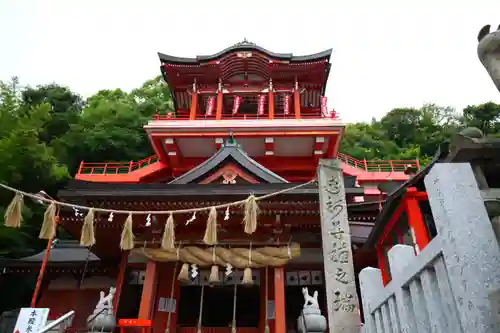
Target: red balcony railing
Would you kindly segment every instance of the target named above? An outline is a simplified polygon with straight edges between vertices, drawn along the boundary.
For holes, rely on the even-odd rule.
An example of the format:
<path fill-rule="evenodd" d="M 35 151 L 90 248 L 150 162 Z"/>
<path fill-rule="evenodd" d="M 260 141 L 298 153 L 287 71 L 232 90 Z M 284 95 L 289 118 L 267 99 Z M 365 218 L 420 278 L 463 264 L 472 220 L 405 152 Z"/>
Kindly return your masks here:
<path fill-rule="evenodd" d="M 158 161 L 158 156 L 152 156 L 136 162 L 132 161 L 128 162 L 81 162 L 78 172 L 78 174 L 96 174 L 100 175 L 109 174 L 127 174 L 136 170 L 147 166 Z M 409 166 L 415 167 L 420 170 L 420 165 L 418 160 L 390 160 L 386 161 L 382 160 L 359 160 L 344 154 L 338 153 L 337 158 L 349 165 L 356 168 L 371 172 L 402 172 Z"/>
<path fill-rule="evenodd" d="M 409 167 L 416 167 L 418 171 L 420 168 L 419 160 L 359 160 L 344 154 L 338 152 L 337 158 L 349 165 L 353 167 L 363 169 L 369 172 L 401 172 L 405 171 Z"/>
<path fill-rule="evenodd" d="M 248 120 L 269 119 L 269 116 L 267 114 L 263 115 L 251 114 L 223 114 L 221 120 Z M 153 116 L 153 120 L 162 120 L 167 121 L 172 120 L 190 120 L 189 114 L 185 113 L 180 113 L 176 114 L 170 113 L 172 114 L 156 114 Z M 321 114 L 317 113 L 304 113 L 300 115 L 300 119 L 325 119 Z M 287 115 L 283 114 L 276 114 L 273 119 L 296 119 L 295 114 L 291 113 Z M 198 114 L 195 120 L 216 120 L 216 116 L 214 115 L 209 116 L 203 115 Z M 339 114 L 334 112 L 329 119 L 340 119 Z"/>
<path fill-rule="evenodd" d="M 142 168 L 158 161 L 158 157 L 155 155 L 149 157 L 136 162 L 137 161 L 121 162 L 110 162 L 106 163 L 102 162 L 81 162 L 79 167 L 78 174 L 127 174 L 136 170 Z"/>

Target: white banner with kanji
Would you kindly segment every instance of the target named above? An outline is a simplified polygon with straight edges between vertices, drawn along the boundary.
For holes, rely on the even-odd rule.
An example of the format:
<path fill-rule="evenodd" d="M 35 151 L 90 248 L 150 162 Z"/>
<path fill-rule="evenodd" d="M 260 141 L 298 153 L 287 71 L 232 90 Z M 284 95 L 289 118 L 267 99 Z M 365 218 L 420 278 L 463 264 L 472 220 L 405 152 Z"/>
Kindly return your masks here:
<path fill-rule="evenodd" d="M 264 115 L 265 103 L 266 96 L 264 95 L 260 95 L 258 101 L 258 115 L 260 116 Z"/>
<path fill-rule="evenodd" d="M 290 95 L 286 94 L 284 96 L 284 100 L 283 107 L 284 115 L 289 115 L 290 109 Z"/>
<path fill-rule="evenodd" d="M 35 333 L 42 329 L 46 325 L 49 312 L 49 308 L 21 308 L 13 333 Z"/>
<path fill-rule="evenodd" d="M 212 116 L 214 107 L 214 102 L 215 98 L 214 96 L 210 96 L 209 98 L 208 96 L 207 102 L 206 111 L 205 115 L 208 116 Z"/>
<path fill-rule="evenodd" d="M 233 115 L 237 113 L 239 109 L 239 107 L 241 103 L 241 97 L 239 96 L 235 96 L 234 99 L 233 109 L 232 113 Z"/>
<path fill-rule="evenodd" d="M 328 118 L 330 115 L 328 111 L 327 104 L 327 98 L 326 96 L 322 96 L 321 99 L 321 112 L 323 117 Z"/>

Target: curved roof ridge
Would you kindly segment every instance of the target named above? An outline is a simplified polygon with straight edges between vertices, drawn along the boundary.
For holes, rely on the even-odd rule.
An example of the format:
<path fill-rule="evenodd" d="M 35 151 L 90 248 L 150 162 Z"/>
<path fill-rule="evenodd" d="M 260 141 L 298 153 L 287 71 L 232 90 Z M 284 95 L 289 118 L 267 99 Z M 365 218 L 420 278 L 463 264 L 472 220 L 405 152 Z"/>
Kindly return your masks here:
<path fill-rule="evenodd" d="M 240 51 L 258 51 L 265 54 L 271 58 L 279 60 L 284 60 L 294 62 L 304 62 L 327 58 L 328 61 L 332 53 L 332 49 L 325 50 L 317 53 L 306 55 L 295 56 L 291 53 L 277 53 L 266 49 L 254 43 L 245 40 L 242 42 L 237 43 L 211 55 L 198 55 L 194 58 L 173 56 L 158 52 L 159 57 L 161 62 L 167 63 L 190 64 L 196 64 L 218 59 L 229 53 Z"/>
<path fill-rule="evenodd" d="M 281 180 L 281 182 L 286 183 L 288 183 L 288 181 L 282 177 L 278 175 L 272 171 L 266 168 L 262 165 L 253 159 L 245 152 L 237 146 L 236 145 L 236 149 L 241 153 L 243 157 L 247 159 L 248 162 L 253 164 L 255 167 L 260 169 L 264 171 L 277 179 Z"/>

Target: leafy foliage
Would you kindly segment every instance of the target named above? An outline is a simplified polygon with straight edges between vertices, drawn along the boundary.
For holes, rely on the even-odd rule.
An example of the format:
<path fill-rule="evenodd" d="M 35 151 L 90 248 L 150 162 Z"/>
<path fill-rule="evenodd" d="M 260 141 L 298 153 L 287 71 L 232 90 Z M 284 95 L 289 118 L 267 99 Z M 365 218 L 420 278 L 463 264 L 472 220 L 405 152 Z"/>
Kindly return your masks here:
<path fill-rule="evenodd" d="M 455 110 L 449 107 L 442 107 L 432 104 L 427 104 L 419 108 L 399 108 L 392 110 L 378 121 L 373 119 L 371 123 L 357 123 L 348 125 L 342 142 L 341 151 L 356 158 L 369 160 L 378 159 L 389 159 L 396 160 L 419 159 L 424 164 L 432 158 L 439 144 L 447 140 L 462 127 L 469 126 Z"/>

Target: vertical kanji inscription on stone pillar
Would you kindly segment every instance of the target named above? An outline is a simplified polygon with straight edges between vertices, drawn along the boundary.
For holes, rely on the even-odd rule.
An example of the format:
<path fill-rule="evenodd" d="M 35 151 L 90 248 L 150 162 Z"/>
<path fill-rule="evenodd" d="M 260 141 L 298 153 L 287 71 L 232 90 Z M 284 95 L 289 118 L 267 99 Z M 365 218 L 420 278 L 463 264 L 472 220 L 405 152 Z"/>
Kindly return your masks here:
<path fill-rule="evenodd" d="M 341 165 L 339 160 L 321 159 L 318 168 L 318 181 L 320 205 L 322 242 L 328 310 L 329 333 L 360 333 L 360 319 L 358 309 L 358 300 L 355 283 L 350 234 Z"/>

